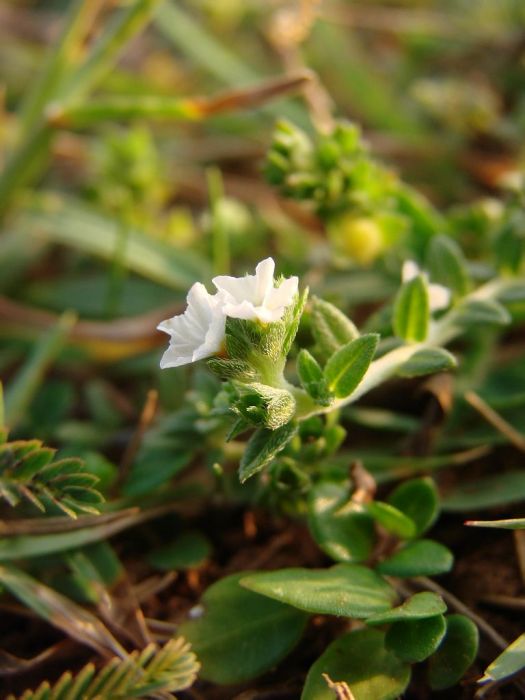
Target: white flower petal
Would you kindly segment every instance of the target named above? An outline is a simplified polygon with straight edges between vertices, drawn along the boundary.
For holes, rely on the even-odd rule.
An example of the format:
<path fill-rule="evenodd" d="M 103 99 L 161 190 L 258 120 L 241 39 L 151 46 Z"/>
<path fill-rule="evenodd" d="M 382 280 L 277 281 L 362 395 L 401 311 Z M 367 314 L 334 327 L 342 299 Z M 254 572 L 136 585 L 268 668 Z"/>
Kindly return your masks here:
<path fill-rule="evenodd" d="M 443 309 L 448 307 L 451 301 L 451 291 L 446 287 L 439 284 L 430 284 L 428 288 L 429 294 L 429 304 L 432 311 Z"/>
<path fill-rule="evenodd" d="M 222 309 L 223 301 L 221 294 L 210 295 L 202 283 L 195 283 L 191 288 L 187 296 L 188 305 L 184 313 L 161 322 L 158 326 L 159 330 L 167 333 L 171 336 L 170 345 L 161 359 L 161 368 L 176 367 L 196 361 L 215 354 L 220 350 L 225 334 L 225 317 Z"/>
<path fill-rule="evenodd" d="M 283 306 L 283 309 L 291 304 L 298 290 L 298 278 L 294 276 L 283 281 L 280 286 L 271 290 L 270 293 L 265 301 L 265 305 L 270 308 L 275 309 Z"/>
<path fill-rule="evenodd" d="M 273 290 L 274 284 L 275 261 L 270 257 L 258 263 L 256 267 L 256 297 L 255 301 L 258 305 L 263 304 L 266 302 L 267 295 Z"/>
<path fill-rule="evenodd" d="M 402 271 L 402 281 L 407 282 L 411 280 L 417 276 L 420 272 L 420 268 L 414 261 L 410 260 L 406 260 L 403 264 Z"/>
<path fill-rule="evenodd" d="M 279 287 L 275 287 L 274 275 L 275 261 L 270 257 L 258 263 L 255 275 L 247 275 L 242 278 L 236 278 L 229 276 L 219 276 L 214 278 L 213 282 L 221 295 L 223 300 L 223 313 L 229 317 L 250 320 L 256 319 L 264 323 L 274 322 L 279 320 L 283 315 L 286 308 L 292 303 L 298 287 L 298 278 L 294 277 L 284 280 Z"/>

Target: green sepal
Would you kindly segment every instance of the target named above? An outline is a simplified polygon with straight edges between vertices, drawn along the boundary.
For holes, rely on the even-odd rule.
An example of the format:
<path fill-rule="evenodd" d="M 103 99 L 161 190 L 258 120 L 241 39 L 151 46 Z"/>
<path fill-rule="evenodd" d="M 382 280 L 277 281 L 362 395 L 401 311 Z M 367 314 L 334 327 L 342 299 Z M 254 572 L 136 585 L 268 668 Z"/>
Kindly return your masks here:
<path fill-rule="evenodd" d="M 286 310 L 283 321 L 286 328 L 281 351 L 283 356 L 287 356 L 289 353 L 298 331 L 309 292 L 307 287 L 302 294 L 298 295 L 296 300 L 293 306 Z"/>
<path fill-rule="evenodd" d="M 211 358 L 207 360 L 207 365 L 210 370 L 211 371 L 222 379 L 236 379 L 242 381 L 248 381 L 252 379 L 256 376 L 256 370 L 249 364 L 243 360 L 233 359 Z"/>
<path fill-rule="evenodd" d="M 420 274 L 401 286 L 394 304 L 393 329 L 396 336 L 408 342 L 423 342 L 428 334 L 430 319 L 430 310 L 428 286 L 424 277 Z"/>
<path fill-rule="evenodd" d="M 237 393 L 237 397 L 233 405 L 232 410 L 254 425 L 266 427 L 274 430 L 289 422 L 295 414 L 296 404 L 295 399 L 289 391 L 277 388 L 256 382 L 248 384 L 232 382 Z"/>

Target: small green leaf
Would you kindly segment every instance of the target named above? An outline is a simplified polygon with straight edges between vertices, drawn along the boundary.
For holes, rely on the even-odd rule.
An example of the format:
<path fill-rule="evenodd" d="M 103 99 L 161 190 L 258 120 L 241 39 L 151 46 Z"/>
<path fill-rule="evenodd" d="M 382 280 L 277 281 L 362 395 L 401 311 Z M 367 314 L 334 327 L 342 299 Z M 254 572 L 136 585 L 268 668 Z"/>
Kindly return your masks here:
<path fill-rule="evenodd" d="M 319 349 L 324 357 L 328 358 L 345 345 L 359 337 L 359 332 L 353 323 L 337 308 L 333 305 L 317 297 L 312 297 L 312 333 Z"/>
<path fill-rule="evenodd" d="M 457 367 L 457 362 L 454 356 L 446 350 L 441 348 L 424 348 L 414 353 L 410 358 L 400 366 L 397 372 L 399 376 L 410 378 L 444 371 Z"/>
<path fill-rule="evenodd" d="M 408 342 L 423 342 L 427 337 L 430 318 L 429 296 L 427 283 L 421 274 L 404 284 L 399 291 L 394 306 L 393 329 L 397 336 Z"/>
<path fill-rule="evenodd" d="M 428 671 L 429 683 L 432 690 L 442 690 L 453 686 L 461 679 L 476 657 L 478 648 L 479 636 L 476 625 L 468 618 L 462 615 L 455 614 L 446 617 L 447 628 L 444 640 L 434 655 L 430 658 Z"/>
<path fill-rule="evenodd" d="M 349 396 L 359 384 L 368 369 L 374 355 L 379 339 L 379 334 L 374 333 L 361 336 L 344 346 L 330 357 L 325 368 L 325 376 L 330 390 L 339 398 L 343 398 Z"/>
<path fill-rule="evenodd" d="M 361 629 L 349 633 L 333 641 L 310 669 L 300 700 L 334 700 L 334 691 L 330 689 L 323 675 L 328 675 L 330 679 L 348 684 L 354 700 L 394 700 L 402 695 L 410 680 L 410 666 L 401 661 L 395 654 L 384 647 L 384 633 L 373 629 Z"/>
<path fill-rule="evenodd" d="M 434 653 L 443 639 L 446 631 L 446 622 L 443 614 L 438 616 L 415 620 L 397 621 L 386 632 L 385 642 L 386 648 L 396 653 L 399 658 L 409 663 L 417 663 L 424 660 Z"/>
<path fill-rule="evenodd" d="M 393 505 L 379 501 L 373 501 L 365 506 L 367 510 L 377 523 L 378 523 L 389 532 L 403 539 L 409 539 L 415 536 L 416 532 L 416 526 L 413 520 L 395 507 Z"/>
<path fill-rule="evenodd" d="M 463 296 L 468 293 L 470 285 L 469 276 L 465 259 L 461 250 L 457 243 L 448 236 L 439 235 L 432 238 L 429 245 L 427 257 L 427 268 L 430 273 L 431 279 L 449 288 L 458 296 Z"/>
<path fill-rule="evenodd" d="M 245 482 L 249 478 L 268 465 L 285 446 L 290 442 L 297 432 L 297 426 L 292 423 L 287 423 L 276 430 L 262 429 L 257 430 L 248 442 L 244 453 L 240 463 L 239 476 L 241 482 Z"/>
<path fill-rule="evenodd" d="M 417 593 L 406 600 L 399 606 L 385 612 L 374 615 L 370 617 L 366 621 L 368 625 L 380 625 L 403 621 L 424 619 L 436 616 L 446 612 L 447 606 L 440 596 L 432 592 L 426 592 Z"/>
<path fill-rule="evenodd" d="M 240 572 L 222 579 L 208 588 L 201 600 L 201 605 L 189 613 L 191 618 L 180 626 L 180 632 L 191 644 L 202 666 L 201 678 L 219 684 L 230 684 L 243 682 L 256 677 L 278 664 L 298 642 L 303 632 L 308 616 L 298 610 L 247 590 L 239 585 L 239 580 L 247 576 L 250 572 Z"/>
<path fill-rule="evenodd" d="M 363 566 L 345 563 L 336 565 L 328 569 L 289 568 L 275 571 L 253 574 L 242 579 L 241 584 L 249 589 L 311 613 L 336 615 L 357 618 L 366 618 L 372 615 L 389 609 L 396 597 L 396 593 L 384 579 L 371 570 Z"/>
<path fill-rule="evenodd" d="M 525 668 L 525 634 L 522 634 L 503 651 L 486 669 L 484 675 L 479 682 L 482 683 L 490 681 L 501 681 L 521 671 Z"/>
<path fill-rule="evenodd" d="M 439 513 L 439 498 L 437 490 L 433 480 L 429 477 L 413 479 L 405 482 L 396 488 L 389 496 L 388 502 L 412 520 L 416 526 L 416 536 L 421 535 L 431 527 L 437 518 Z"/>
<path fill-rule="evenodd" d="M 475 481 L 465 481 L 457 485 L 447 495 L 442 498 L 442 506 L 443 510 L 455 512 L 470 510 L 476 510 L 498 506 L 521 501 L 525 498 L 525 473 L 521 471 L 510 471 L 493 476 L 481 478 Z"/>
<path fill-rule="evenodd" d="M 324 375 L 323 371 L 319 364 L 307 349 L 302 349 L 299 353 L 297 359 L 297 372 L 302 385 L 305 390 L 318 404 L 326 406 L 330 404 L 331 396 Z"/>
<path fill-rule="evenodd" d="M 505 325 L 509 323 L 511 319 L 510 315 L 506 309 L 500 304 L 494 300 L 484 299 L 486 300 L 475 299 L 464 302 L 457 307 L 454 317 L 456 324 L 466 326 L 481 324 L 500 325 Z"/>
<path fill-rule="evenodd" d="M 308 505 L 308 522 L 311 534 L 321 549 L 334 560 L 340 562 L 360 562 L 366 560 L 371 553 L 375 540 L 375 536 L 372 518 L 367 513 L 357 510 L 349 501 L 348 489 L 338 484 L 326 482 L 322 482 L 314 486 L 310 494 Z"/>
<path fill-rule="evenodd" d="M 422 539 L 408 543 L 391 556 L 378 564 L 377 569 L 381 574 L 401 577 L 430 576 L 441 574 L 450 571 L 453 565 L 453 554 L 443 545 L 430 539 Z"/>
<path fill-rule="evenodd" d="M 209 556 L 211 551 L 211 546 L 209 541 L 205 536 L 198 532 L 188 532 L 183 534 L 173 542 L 155 550 L 149 555 L 148 560 L 155 568 L 166 571 L 195 568 L 203 564 Z"/>

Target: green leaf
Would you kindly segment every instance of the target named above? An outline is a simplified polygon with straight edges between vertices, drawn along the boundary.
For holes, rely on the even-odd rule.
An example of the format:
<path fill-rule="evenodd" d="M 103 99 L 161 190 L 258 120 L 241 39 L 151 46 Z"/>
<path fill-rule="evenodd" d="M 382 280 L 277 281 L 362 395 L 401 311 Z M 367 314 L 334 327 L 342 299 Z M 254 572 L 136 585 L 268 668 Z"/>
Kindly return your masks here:
<path fill-rule="evenodd" d="M 38 340 L 28 358 L 16 375 L 15 379 L 8 386 L 5 393 L 5 403 L 6 421 L 11 428 L 24 418 L 33 399 L 42 382 L 48 368 L 60 352 L 77 320 L 74 313 L 66 311 L 59 319 L 56 325 L 47 332 Z"/>
<path fill-rule="evenodd" d="M 114 259 L 121 224 L 72 198 L 48 194 L 38 199 L 32 208 L 28 209 L 22 214 L 18 223 L 22 230 L 26 230 L 35 236 L 43 237 L 54 242 L 63 244 L 110 261 Z M 152 237 L 137 229 L 130 227 L 127 233 L 127 243 L 122 262 L 125 268 L 174 289 L 186 290 L 196 281 L 209 278 L 208 264 L 199 256 L 186 250 L 180 250 L 166 242 Z"/>
<path fill-rule="evenodd" d="M 209 541 L 205 536 L 198 532 L 187 532 L 180 536 L 173 542 L 155 550 L 149 555 L 148 560 L 153 567 L 165 571 L 195 568 L 203 564 L 209 556 L 211 551 L 211 546 Z"/>
<path fill-rule="evenodd" d="M 447 628 L 444 640 L 434 655 L 430 658 L 428 672 L 429 683 L 432 690 L 443 690 L 456 684 L 463 676 L 475 659 L 478 651 L 479 635 L 476 625 L 468 618 L 462 615 L 455 614 L 446 617 Z"/>
<path fill-rule="evenodd" d="M 347 684 L 355 700 L 394 700 L 403 694 L 410 680 L 410 666 L 404 663 L 392 652 L 385 648 L 383 633 L 373 629 L 361 629 L 349 633 L 332 642 L 311 668 L 307 676 L 301 700 L 334 700 L 334 691 L 330 689 L 323 675 L 327 675 L 335 682 L 343 682 Z"/>
<path fill-rule="evenodd" d="M 525 473 L 521 471 L 509 471 L 498 475 L 481 478 L 475 481 L 462 482 L 454 487 L 447 495 L 442 498 L 442 506 L 443 510 L 455 512 L 483 509 L 521 501 L 525 498 Z"/>
<path fill-rule="evenodd" d="M 410 620 L 416 620 L 434 617 L 446 612 L 447 606 L 440 596 L 432 592 L 426 592 L 417 593 L 406 600 L 399 606 L 385 612 L 369 617 L 366 621 L 368 625 L 381 625 Z"/>
<path fill-rule="evenodd" d="M 312 297 L 312 319 L 311 324 L 313 336 L 320 351 L 327 359 L 343 346 L 359 337 L 359 332 L 353 323 L 335 306 L 317 297 Z"/>
<path fill-rule="evenodd" d="M 292 423 L 288 423 L 274 431 L 263 428 L 256 431 L 250 439 L 246 446 L 243 456 L 240 463 L 239 476 L 241 483 L 242 483 L 272 462 L 279 452 L 290 442 L 297 432 L 297 426 Z"/>
<path fill-rule="evenodd" d="M 454 356 L 446 350 L 441 348 L 424 348 L 414 353 L 410 358 L 400 366 L 397 372 L 399 376 L 410 378 L 444 371 L 457 367 L 457 362 Z"/>
<path fill-rule="evenodd" d="M 428 247 L 427 260 L 427 269 L 429 270 L 431 279 L 449 288 L 458 296 L 463 296 L 468 293 L 470 285 L 469 276 L 464 256 L 458 244 L 451 238 L 447 236 L 439 235 L 432 238 Z"/>
<path fill-rule="evenodd" d="M 363 566 L 345 563 L 336 565 L 328 569 L 289 568 L 275 571 L 253 574 L 241 580 L 241 584 L 253 591 L 288 604 L 310 613 L 325 614 L 358 618 L 364 618 L 389 609 L 396 597 L 396 593 L 384 579 L 371 570 Z"/>
<path fill-rule="evenodd" d="M 390 504 L 379 501 L 373 501 L 366 505 L 367 510 L 377 523 L 378 523 L 389 532 L 403 539 L 409 539 L 415 536 L 416 532 L 416 526 L 413 520 L 395 507 Z"/>
<path fill-rule="evenodd" d="M 467 300 L 459 305 L 455 310 L 454 317 L 456 324 L 466 326 L 481 324 L 500 325 L 505 325 L 509 323 L 511 319 L 510 315 L 506 309 L 500 304 L 494 300 L 484 299 L 486 300 L 475 299 Z"/>
<path fill-rule="evenodd" d="M 378 564 L 377 569 L 381 574 L 401 577 L 430 576 L 441 574 L 450 571 L 453 565 L 453 554 L 443 545 L 430 539 L 422 539 L 408 543 L 392 555 Z"/>
<path fill-rule="evenodd" d="M 514 519 L 506 519 L 490 521 L 466 521 L 464 525 L 475 527 L 484 527 L 500 529 L 520 530 L 525 528 L 525 518 L 516 518 Z"/>
<path fill-rule="evenodd" d="M 325 368 L 325 376 L 330 390 L 339 398 L 343 398 L 349 396 L 359 384 L 368 369 L 374 355 L 379 339 L 379 335 L 372 333 L 360 337 L 352 341 L 333 354 L 329 359 Z"/>
<path fill-rule="evenodd" d="M 330 393 L 323 371 L 319 364 L 307 349 L 302 349 L 299 353 L 297 359 L 297 371 L 301 384 L 305 390 L 319 405 L 328 406 L 331 400 Z"/>
<path fill-rule="evenodd" d="M 434 653 L 443 639 L 447 626 L 443 614 L 438 616 L 421 619 L 401 621 L 396 622 L 387 630 L 385 640 L 386 648 L 396 653 L 399 658 L 409 663 L 417 663 L 424 660 Z"/>
<path fill-rule="evenodd" d="M 433 525 L 439 514 L 439 496 L 434 482 L 430 477 L 414 479 L 404 482 L 393 491 L 388 498 L 388 502 L 412 520 L 416 526 L 416 536 L 421 535 Z"/>
<path fill-rule="evenodd" d="M 428 286 L 422 275 L 418 275 L 401 287 L 396 298 L 394 306 L 393 329 L 397 336 L 408 342 L 421 342 L 426 339 L 428 332 L 430 317 Z"/>
<path fill-rule="evenodd" d="M 486 669 L 484 675 L 479 682 L 482 683 L 490 681 L 501 681 L 521 671 L 525 668 L 525 634 L 522 634 L 503 651 Z"/>
<path fill-rule="evenodd" d="M 125 656 L 126 652 L 102 622 L 95 615 L 54 590 L 45 585 L 13 566 L 4 564 L 0 568 L 0 583 L 25 605 L 45 620 L 82 644 L 86 644 L 99 653 L 106 655 L 108 651 L 119 656 Z"/>
<path fill-rule="evenodd" d="M 220 684 L 230 684 L 243 682 L 256 677 L 273 667 L 285 657 L 301 638 L 308 616 L 293 608 L 247 590 L 238 584 L 250 572 L 241 572 L 227 577 L 210 586 L 201 599 L 201 605 L 189 613 L 192 618 L 180 626 L 180 632 L 191 644 L 202 665 L 201 678 Z"/>
<path fill-rule="evenodd" d="M 358 510 L 349 500 L 348 490 L 344 487 L 335 483 L 321 482 L 313 487 L 309 497 L 308 508 L 308 522 L 311 534 L 318 545 L 326 554 L 336 561 L 341 562 L 360 562 L 366 560 L 371 553 L 375 542 L 375 536 L 372 518 L 366 513 Z"/>
<path fill-rule="evenodd" d="M 163 695 L 188 688 L 195 682 L 200 665 L 190 647 L 181 636 L 170 640 L 161 648 L 154 644 L 150 644 L 140 651 L 134 650 L 123 659 L 116 657 L 112 659 L 103 666 L 97 672 L 93 663 L 86 664 L 74 677 L 69 670 L 63 674 L 52 687 L 46 680 L 34 691 L 26 691 L 18 700 L 62 700 L 66 697 L 70 700 L 107 700 L 119 698 L 142 698 L 151 697 L 153 692 Z M 16 700 L 15 695 L 9 695 L 7 700 Z"/>

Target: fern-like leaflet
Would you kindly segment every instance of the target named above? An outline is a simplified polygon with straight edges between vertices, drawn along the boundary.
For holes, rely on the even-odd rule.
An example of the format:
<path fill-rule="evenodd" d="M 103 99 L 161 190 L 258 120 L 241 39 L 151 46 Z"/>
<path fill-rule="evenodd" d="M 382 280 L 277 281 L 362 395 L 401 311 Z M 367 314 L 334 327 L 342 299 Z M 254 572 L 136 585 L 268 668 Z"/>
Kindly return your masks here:
<path fill-rule="evenodd" d="M 78 513 L 87 513 L 98 514 L 99 510 L 97 506 L 103 501 L 102 495 L 94 487 L 99 478 L 85 470 L 83 460 L 76 458 L 66 458 L 54 461 L 56 450 L 43 446 L 41 440 L 28 440 L 8 441 L 7 429 L 0 429 L 0 496 L 12 506 L 16 506 L 23 500 L 29 501 L 44 513 L 46 505 L 51 503 L 70 517 L 76 518 Z"/>
<path fill-rule="evenodd" d="M 66 697 L 70 700 L 124 700 L 132 698 L 149 698 L 160 693 L 167 694 L 163 697 L 175 697 L 171 693 L 191 687 L 196 678 L 200 665 L 189 644 L 180 636 L 168 642 L 161 648 L 152 643 L 141 651 L 134 651 L 126 659 L 114 658 L 97 672 L 92 663 L 86 665 L 78 674 L 74 675 L 69 671 L 63 674 L 52 687 L 46 680 L 35 691 L 27 690 L 20 696 L 18 700 L 61 700 Z M 10 694 L 6 700 L 17 700 L 15 696 Z"/>

